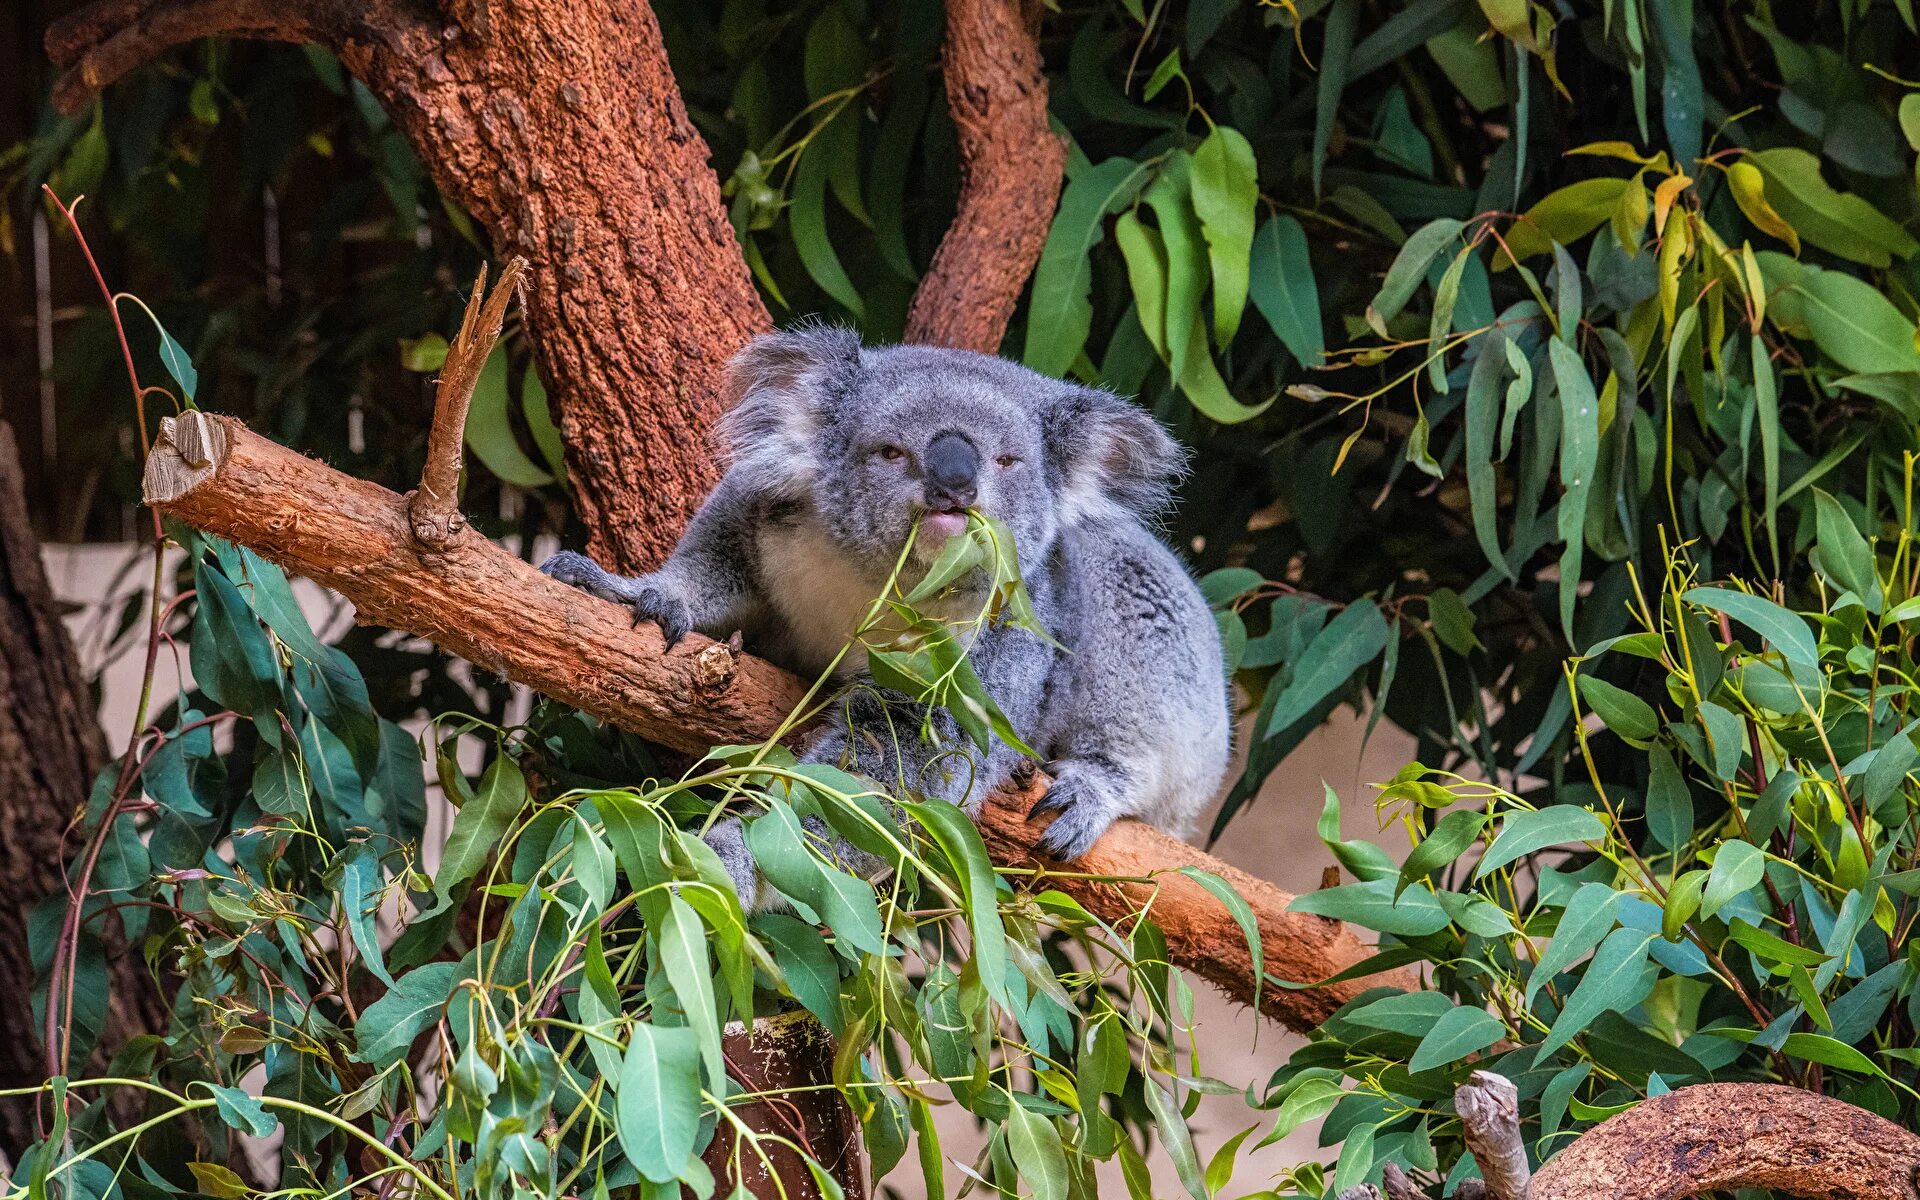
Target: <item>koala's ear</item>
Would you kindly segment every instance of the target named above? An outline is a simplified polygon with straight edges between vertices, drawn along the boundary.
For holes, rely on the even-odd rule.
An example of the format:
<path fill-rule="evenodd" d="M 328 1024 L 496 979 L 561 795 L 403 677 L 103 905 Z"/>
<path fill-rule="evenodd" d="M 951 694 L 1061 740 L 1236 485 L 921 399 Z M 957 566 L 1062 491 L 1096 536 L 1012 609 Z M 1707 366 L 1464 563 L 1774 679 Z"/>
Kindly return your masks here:
<path fill-rule="evenodd" d="M 860 367 L 860 340 L 855 331 L 823 324 L 812 324 L 755 338 L 729 363 L 726 386 L 727 409 L 715 429 L 717 439 L 737 467 L 754 461 L 768 468 L 783 467 L 790 472 L 810 468 L 815 440 L 826 410 L 843 392 Z"/>
<path fill-rule="evenodd" d="M 1124 398 L 1097 388 L 1073 388 L 1057 396 L 1043 416 L 1047 449 L 1055 467 L 1063 519 L 1068 525 L 1116 506 L 1141 518 L 1152 518 L 1169 502 L 1172 486 L 1185 469 L 1186 452 L 1149 413 Z"/>

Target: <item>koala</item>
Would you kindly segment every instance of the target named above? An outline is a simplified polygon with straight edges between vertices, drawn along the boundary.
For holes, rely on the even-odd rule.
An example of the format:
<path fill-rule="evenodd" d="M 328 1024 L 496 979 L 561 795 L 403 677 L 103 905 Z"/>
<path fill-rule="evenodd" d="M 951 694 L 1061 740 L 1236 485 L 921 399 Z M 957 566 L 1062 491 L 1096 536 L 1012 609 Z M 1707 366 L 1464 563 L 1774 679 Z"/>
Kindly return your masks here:
<path fill-rule="evenodd" d="M 1060 861 L 1080 857 L 1121 816 L 1134 816 L 1183 837 L 1222 779 L 1230 751 L 1230 708 L 1217 625 L 1189 572 L 1149 523 L 1166 504 L 1185 457 L 1175 442 L 1146 411 L 1108 392 L 1049 378 L 999 357 L 914 344 L 864 349 L 855 333 L 819 325 L 757 338 L 729 366 L 729 405 L 717 431 L 729 453 L 729 468 L 661 569 L 633 578 L 610 574 L 579 553 L 560 552 L 541 569 L 563 582 L 630 607 L 636 621 L 656 621 L 670 645 L 691 629 L 721 638 L 740 630 L 750 649 L 801 675 L 816 678 L 840 655 L 890 576 L 918 521 L 900 586 L 910 588 L 965 525 L 967 509 L 991 515 L 1011 530 L 1036 617 L 1064 650 L 1017 626 L 984 625 L 970 644 L 969 661 L 1018 734 L 1043 757 L 1055 780 L 1036 810 L 1054 814 L 1037 848 Z M 865 684 L 847 688 L 804 757 L 961 807 L 972 817 L 990 791 L 1010 778 L 1024 756 L 995 739 L 981 761 L 946 711 Z M 750 908 L 762 907 L 760 881 L 736 818 L 715 825 L 707 834 Z M 962 578 L 946 593 L 953 617 L 977 615 L 986 599 L 984 570 Z M 840 682 L 859 685 L 865 668 L 864 648 L 837 658 Z M 834 846 L 845 864 L 872 877 L 877 862 L 840 840 Z M 924 719 L 935 732 L 934 745 L 918 736 Z"/>

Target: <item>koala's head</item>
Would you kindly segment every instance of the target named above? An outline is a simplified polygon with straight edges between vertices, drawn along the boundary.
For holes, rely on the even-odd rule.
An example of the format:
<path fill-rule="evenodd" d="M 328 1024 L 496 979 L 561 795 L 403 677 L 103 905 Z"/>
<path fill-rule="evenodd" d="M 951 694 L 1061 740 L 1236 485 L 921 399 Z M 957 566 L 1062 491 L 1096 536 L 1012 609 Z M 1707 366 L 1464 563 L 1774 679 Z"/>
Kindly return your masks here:
<path fill-rule="evenodd" d="M 1184 460 L 1179 447 L 1149 414 L 1114 394 L 1046 377 L 1005 359 L 971 352 L 922 346 L 862 348 L 854 332 L 814 325 L 757 339 L 735 359 L 729 372 L 732 406 L 720 427 L 736 471 L 748 472 L 755 489 L 810 503 L 820 521 L 848 553 L 885 568 L 899 552 L 915 519 L 923 521 L 914 556 L 928 562 L 949 537 L 965 529 L 964 509 L 973 508 L 1007 523 L 1029 568 L 1046 553 L 1062 528 L 1091 520 L 1152 516 L 1164 503 Z"/>

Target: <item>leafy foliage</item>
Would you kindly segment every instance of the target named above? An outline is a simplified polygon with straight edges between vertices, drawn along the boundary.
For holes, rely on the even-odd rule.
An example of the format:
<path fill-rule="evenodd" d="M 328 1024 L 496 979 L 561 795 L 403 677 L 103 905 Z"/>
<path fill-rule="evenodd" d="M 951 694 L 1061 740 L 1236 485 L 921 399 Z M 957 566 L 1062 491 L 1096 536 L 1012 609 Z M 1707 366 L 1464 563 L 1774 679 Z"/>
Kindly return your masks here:
<path fill-rule="evenodd" d="M 1373 1179 L 1391 1159 L 1450 1186 L 1475 1173 L 1452 1110 L 1452 1089 L 1476 1068 L 1497 1070 L 1518 1084 L 1525 1138 L 1536 1162 L 1591 1123 L 1670 1088 L 1706 1081 L 1774 1080 L 1821 1090 L 1906 1124 L 1920 1108 L 1913 1030 L 1920 1014 L 1914 933 L 1920 877 L 1912 795 L 1920 756 L 1912 705 L 1915 534 L 1906 528 L 1875 546 L 1848 521 L 1829 528 L 1812 552 L 1823 562 L 1857 563 L 1859 591 L 1834 589 L 1820 607 L 1803 613 L 1739 588 L 1701 585 L 1684 555 L 1676 555 L 1658 591 L 1634 594 L 1635 629 L 1599 643 L 1567 670 L 1587 782 L 1583 801 L 1540 806 L 1507 789 L 1414 764 L 1381 790 L 1379 812 L 1414 843 L 1403 867 L 1366 843 L 1342 841 L 1331 796 L 1322 837 L 1361 882 L 1300 897 L 1295 909 L 1342 918 L 1386 935 L 1377 963 L 1421 963 L 1434 990 L 1411 995 L 1376 989 L 1344 1006 L 1270 1082 L 1261 1104 L 1276 1111 L 1276 1136 L 1322 1116 L 1321 1144 L 1342 1146 L 1331 1170 L 1310 1163 L 1291 1179 L 1305 1195 Z M 1638 770 L 1602 767 L 1600 744 L 1626 746 Z M 1606 682 L 1601 673 L 1640 683 L 1639 694 Z"/>

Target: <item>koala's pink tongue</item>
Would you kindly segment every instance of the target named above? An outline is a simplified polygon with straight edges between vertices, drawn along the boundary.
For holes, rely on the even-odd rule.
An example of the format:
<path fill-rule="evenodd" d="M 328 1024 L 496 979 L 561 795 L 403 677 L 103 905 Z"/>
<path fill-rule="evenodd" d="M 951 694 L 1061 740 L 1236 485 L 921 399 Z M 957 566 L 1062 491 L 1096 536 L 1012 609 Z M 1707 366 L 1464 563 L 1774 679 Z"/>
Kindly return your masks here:
<path fill-rule="evenodd" d="M 937 544 L 965 531 L 967 523 L 966 513 L 960 511 L 929 511 L 922 521 L 922 530 L 927 538 Z"/>

